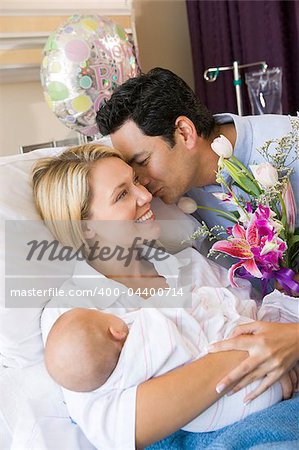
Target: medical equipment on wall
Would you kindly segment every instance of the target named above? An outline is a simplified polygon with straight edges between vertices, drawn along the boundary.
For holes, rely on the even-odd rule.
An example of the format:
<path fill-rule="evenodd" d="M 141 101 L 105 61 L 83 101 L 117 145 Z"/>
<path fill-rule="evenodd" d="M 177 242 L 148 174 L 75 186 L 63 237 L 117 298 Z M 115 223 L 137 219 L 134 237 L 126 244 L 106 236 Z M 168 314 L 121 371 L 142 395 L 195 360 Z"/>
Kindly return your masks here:
<path fill-rule="evenodd" d="M 282 114 L 282 105 L 281 101 L 282 85 L 282 68 L 278 67 L 274 67 L 265 71 L 262 70 L 245 74 L 245 81 L 247 85 L 250 102 L 253 115 L 264 114 Z"/>
<path fill-rule="evenodd" d="M 233 83 L 235 88 L 237 105 L 238 114 L 243 116 L 243 109 L 241 91 L 242 80 L 240 74 L 240 69 L 257 66 L 261 67 L 262 72 L 266 73 L 267 68 L 267 64 L 265 61 L 257 62 L 249 64 L 240 65 L 238 61 L 234 61 L 232 66 L 228 66 L 208 68 L 204 73 L 204 79 L 209 82 L 215 82 L 218 76 L 221 71 L 233 70 L 233 78 L 234 76 Z"/>

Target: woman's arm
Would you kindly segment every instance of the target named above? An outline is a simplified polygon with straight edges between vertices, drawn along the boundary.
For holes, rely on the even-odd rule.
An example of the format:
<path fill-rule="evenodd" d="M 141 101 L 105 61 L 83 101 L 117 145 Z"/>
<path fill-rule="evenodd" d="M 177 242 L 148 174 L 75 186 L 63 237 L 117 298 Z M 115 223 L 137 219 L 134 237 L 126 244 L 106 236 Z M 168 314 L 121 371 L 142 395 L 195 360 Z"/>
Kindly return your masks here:
<path fill-rule="evenodd" d="M 136 411 L 136 424 L 135 435 L 137 448 L 143 448 L 169 435 L 185 425 L 206 409 L 222 395 L 218 394 L 215 388 L 220 379 L 234 367 L 246 358 L 247 353 L 242 351 L 232 351 L 228 353 L 218 353 L 210 354 L 194 362 L 174 370 L 162 376 L 150 380 L 138 386 L 137 390 Z"/>
<path fill-rule="evenodd" d="M 217 387 L 219 391 L 233 388 L 232 391 L 236 392 L 253 381 L 260 378 L 265 377 L 260 386 L 246 397 L 245 401 L 251 401 L 263 392 L 284 374 L 294 367 L 299 359 L 299 324 L 295 323 L 288 324 L 284 323 L 253 322 L 245 325 L 238 326 L 234 332 L 232 338 L 213 344 L 210 348 L 211 352 L 238 350 L 243 350 L 248 352 L 249 356 L 220 381 Z"/>

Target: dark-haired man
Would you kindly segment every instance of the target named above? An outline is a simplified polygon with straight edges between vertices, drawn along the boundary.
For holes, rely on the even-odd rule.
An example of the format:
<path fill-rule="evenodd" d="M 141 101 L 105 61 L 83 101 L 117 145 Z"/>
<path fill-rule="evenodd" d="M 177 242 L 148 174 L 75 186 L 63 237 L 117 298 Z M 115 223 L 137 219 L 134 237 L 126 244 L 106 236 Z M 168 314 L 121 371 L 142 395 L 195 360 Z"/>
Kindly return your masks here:
<path fill-rule="evenodd" d="M 156 197 L 160 197 L 166 203 L 175 203 L 186 192 L 196 200 L 197 204 L 214 208 L 223 209 L 223 205 L 211 194 L 220 190 L 215 178 L 218 161 L 218 157 L 211 148 L 212 141 L 221 134 L 228 138 L 234 149 L 234 155 L 246 166 L 263 161 L 257 150 L 267 140 L 281 137 L 290 132 L 292 128 L 290 119 L 286 116 L 269 115 L 241 117 L 231 114 L 212 115 L 183 80 L 169 70 L 158 68 L 127 81 L 116 90 L 108 101 L 99 110 L 97 116 L 97 124 L 102 135 L 110 135 L 114 146 L 121 151 L 134 168 L 141 181 Z M 234 389 L 238 390 L 254 379 L 265 376 L 261 385 L 252 395 L 253 399 L 295 365 L 299 358 L 298 341 L 299 330 L 297 324 L 284 325 L 284 330 L 276 323 L 268 324 L 261 322 L 255 322 L 249 326 L 240 327 L 240 333 L 246 334 L 215 345 L 215 351 L 235 349 L 249 351 L 249 358 L 220 382 L 218 387 L 222 388 L 237 384 Z M 210 211 L 200 211 L 201 218 L 210 226 L 221 223 L 221 219 Z M 297 204 L 299 200 L 298 178 L 299 167 L 298 158 L 295 162 L 295 174 L 292 178 Z M 298 380 L 292 372 L 292 385 L 296 385 Z M 292 389 L 283 389 L 288 397 Z M 296 156 L 294 148 L 292 158 Z"/>
<path fill-rule="evenodd" d="M 224 204 L 211 194 L 221 189 L 216 183 L 215 174 L 217 169 L 218 157 L 211 148 L 212 141 L 221 134 L 228 138 L 234 149 L 234 155 L 246 166 L 264 161 L 257 150 L 266 140 L 282 137 L 292 130 L 291 122 L 288 116 L 270 115 L 241 117 L 231 114 L 214 115 L 201 103 L 192 90 L 182 79 L 167 69 L 155 68 L 146 74 L 130 79 L 118 88 L 107 102 L 98 110 L 97 121 L 100 132 L 104 135 L 110 135 L 114 146 L 121 151 L 134 168 L 140 180 L 151 192 L 154 196 L 159 197 L 166 203 L 176 203 L 186 192 L 200 205 L 223 209 Z M 229 225 L 226 221 L 219 218 L 214 212 L 201 210 L 199 218 L 205 221 L 209 227 L 219 223 Z M 298 184 L 299 162 L 297 157 L 295 173 L 292 178 L 296 199 L 299 205 L 299 188 Z M 289 158 L 289 162 L 294 158 L 295 148 Z M 231 181 L 227 175 L 227 183 Z"/>

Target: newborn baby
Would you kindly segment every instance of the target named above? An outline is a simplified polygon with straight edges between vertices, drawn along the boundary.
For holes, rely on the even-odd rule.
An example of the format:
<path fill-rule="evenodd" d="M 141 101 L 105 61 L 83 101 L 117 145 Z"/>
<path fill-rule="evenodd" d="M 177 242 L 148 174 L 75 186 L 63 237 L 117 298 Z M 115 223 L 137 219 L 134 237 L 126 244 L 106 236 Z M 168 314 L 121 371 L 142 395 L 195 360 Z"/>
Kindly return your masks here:
<path fill-rule="evenodd" d="M 55 323 L 48 336 L 45 351 L 45 361 L 47 369 L 51 377 L 59 384 L 63 387 L 69 390 L 81 392 L 93 391 L 103 385 L 107 380 L 115 368 L 122 348 L 129 332 L 127 325 L 121 319 L 116 316 L 93 309 L 76 308 L 68 311 L 61 315 Z"/>
<path fill-rule="evenodd" d="M 237 325 L 255 320 L 277 320 L 298 322 L 298 306 L 293 298 L 284 297 L 276 291 L 265 298 L 262 306 L 258 312 L 255 303 L 251 301 L 241 301 L 225 288 L 202 287 L 193 292 L 194 300 L 192 308 L 145 308 L 125 313 L 121 318 L 93 309 L 78 308 L 67 311 L 58 318 L 51 330 L 46 341 L 45 356 L 48 371 L 57 383 L 71 391 L 84 392 L 95 390 L 108 392 L 116 389 L 120 392 L 126 389 L 136 386 L 149 379 L 158 376 L 205 355 L 209 344 L 214 341 L 229 337 L 231 333 Z M 246 407 L 243 402 L 245 395 L 261 383 L 257 381 L 231 396 L 224 396 L 182 429 L 189 431 L 212 431 L 231 424 L 252 413 L 272 405 L 283 399 L 280 383 L 276 383 Z"/>

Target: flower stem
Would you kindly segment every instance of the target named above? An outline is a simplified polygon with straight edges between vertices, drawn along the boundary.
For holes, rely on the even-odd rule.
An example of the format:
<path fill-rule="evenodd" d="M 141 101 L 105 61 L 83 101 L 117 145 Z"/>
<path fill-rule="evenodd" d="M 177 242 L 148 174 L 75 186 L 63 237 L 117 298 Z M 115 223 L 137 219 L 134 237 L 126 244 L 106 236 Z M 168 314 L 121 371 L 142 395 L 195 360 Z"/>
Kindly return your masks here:
<path fill-rule="evenodd" d="M 221 184 L 223 184 L 232 196 L 236 203 L 243 212 L 248 220 L 250 219 L 249 215 L 238 200 L 236 196 L 232 190 L 229 186 L 225 181 L 221 174 L 220 176 L 219 174 L 219 178 L 221 182 Z"/>
<path fill-rule="evenodd" d="M 286 239 L 288 240 L 289 234 L 287 219 L 287 215 L 286 206 L 281 193 L 279 193 L 278 196 L 281 205 L 282 211 L 282 216 L 281 220 L 285 228 Z"/>
<path fill-rule="evenodd" d="M 230 214 L 214 208 L 202 206 L 197 206 L 198 209 L 208 210 L 216 212 L 224 216 L 237 223 L 238 222 L 237 218 L 233 215 Z"/>

